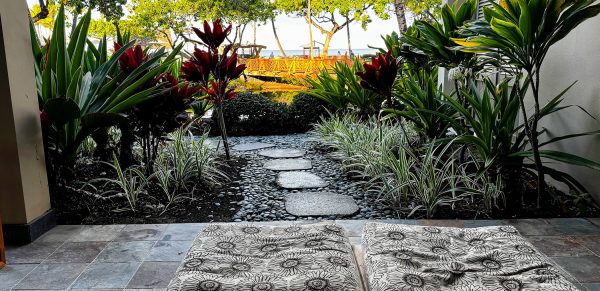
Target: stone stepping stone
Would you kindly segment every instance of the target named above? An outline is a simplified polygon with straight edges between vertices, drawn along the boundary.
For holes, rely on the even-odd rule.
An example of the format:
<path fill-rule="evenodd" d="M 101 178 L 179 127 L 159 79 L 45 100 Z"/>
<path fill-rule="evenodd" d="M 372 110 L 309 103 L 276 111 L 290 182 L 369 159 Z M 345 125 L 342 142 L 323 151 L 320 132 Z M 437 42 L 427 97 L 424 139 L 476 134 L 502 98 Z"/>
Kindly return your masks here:
<path fill-rule="evenodd" d="M 255 143 L 246 143 L 235 145 L 232 149 L 236 151 L 250 151 L 267 148 L 274 147 L 275 145 L 267 143 L 257 142 L 253 142 Z"/>
<path fill-rule="evenodd" d="M 294 171 L 284 172 L 279 173 L 277 180 L 277 184 L 282 187 L 288 189 L 295 189 L 316 188 L 326 187 L 328 183 L 320 177 L 308 172 Z"/>
<path fill-rule="evenodd" d="M 359 208 L 354 199 L 350 196 L 325 192 L 301 192 L 299 193 L 293 193 L 287 196 L 285 203 L 286 211 L 295 216 L 312 216 L 351 215 L 358 212 Z"/>
<path fill-rule="evenodd" d="M 219 147 L 223 147 L 222 143 L 220 141 L 211 139 L 205 139 L 203 145 L 206 147 L 213 150 L 218 148 Z"/>
<path fill-rule="evenodd" d="M 259 155 L 271 158 L 297 158 L 301 157 L 305 155 L 305 151 L 304 150 L 292 149 L 269 149 L 267 150 L 263 150 L 259 152 Z"/>
<path fill-rule="evenodd" d="M 310 160 L 304 159 L 276 159 L 268 161 L 264 164 L 264 168 L 275 171 L 282 171 L 303 170 L 312 169 L 312 164 Z"/>

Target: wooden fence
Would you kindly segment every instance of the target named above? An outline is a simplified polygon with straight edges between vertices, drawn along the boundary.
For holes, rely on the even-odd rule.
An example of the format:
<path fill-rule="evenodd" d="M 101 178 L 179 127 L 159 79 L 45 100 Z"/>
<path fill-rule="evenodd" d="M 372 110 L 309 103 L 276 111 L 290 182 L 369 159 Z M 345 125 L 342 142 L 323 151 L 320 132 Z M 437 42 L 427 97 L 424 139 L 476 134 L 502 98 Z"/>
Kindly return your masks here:
<path fill-rule="evenodd" d="M 344 62 L 350 64 L 353 62 L 348 58 L 339 57 L 341 58 L 329 58 L 325 59 L 319 58 L 312 59 L 296 58 L 291 58 L 269 59 L 264 58 L 246 59 L 240 59 L 238 62 L 247 66 L 245 73 L 250 76 L 283 77 L 297 77 L 314 76 L 324 69 L 325 69 L 331 73 L 336 62 Z"/>

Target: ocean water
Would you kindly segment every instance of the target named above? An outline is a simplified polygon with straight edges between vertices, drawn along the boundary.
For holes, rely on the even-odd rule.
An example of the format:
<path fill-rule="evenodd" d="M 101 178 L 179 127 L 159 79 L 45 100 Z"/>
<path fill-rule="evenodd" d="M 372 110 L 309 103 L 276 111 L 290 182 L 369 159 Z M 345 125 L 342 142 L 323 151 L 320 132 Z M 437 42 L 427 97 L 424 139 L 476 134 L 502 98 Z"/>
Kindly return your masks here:
<path fill-rule="evenodd" d="M 282 55 L 280 50 L 275 50 L 265 49 L 261 51 L 260 56 L 266 58 L 273 56 L 274 57 L 281 57 Z M 377 53 L 377 50 L 368 48 L 366 49 L 352 49 L 353 54 L 357 56 L 370 55 Z M 329 56 L 345 55 L 349 51 L 346 49 L 338 49 L 332 48 L 334 49 L 329 49 Z M 303 50 L 285 50 L 287 56 L 303 56 Z M 307 55 L 309 50 L 306 50 Z M 241 51 L 238 52 L 241 53 Z M 316 55 L 316 50 L 315 53 Z"/>

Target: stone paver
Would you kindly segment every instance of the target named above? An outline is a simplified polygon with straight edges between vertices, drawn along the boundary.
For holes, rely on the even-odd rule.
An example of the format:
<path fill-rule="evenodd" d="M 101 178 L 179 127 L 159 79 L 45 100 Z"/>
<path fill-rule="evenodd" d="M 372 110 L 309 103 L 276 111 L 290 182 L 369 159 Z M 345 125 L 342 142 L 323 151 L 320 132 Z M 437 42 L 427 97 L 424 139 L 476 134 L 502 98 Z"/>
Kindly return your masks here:
<path fill-rule="evenodd" d="M 541 251 L 547 255 L 553 257 L 568 257 L 587 256 L 592 255 L 591 251 L 573 239 L 573 238 L 561 236 L 533 236 L 529 237 L 529 241 Z"/>
<path fill-rule="evenodd" d="M 158 241 L 152 249 L 150 253 L 145 260 L 148 261 L 182 261 L 192 244 L 192 241 Z"/>
<path fill-rule="evenodd" d="M 180 263 L 179 261 L 175 262 L 144 262 L 140 267 L 129 283 L 127 287 L 134 289 L 143 289 L 166 288 L 172 277 L 173 278 Z"/>
<path fill-rule="evenodd" d="M 586 256 L 582 257 L 558 257 L 552 258 L 553 260 L 573 276 L 574 276 L 576 280 L 580 282 L 591 283 L 600 283 L 600 257 L 594 256 Z"/>
<path fill-rule="evenodd" d="M 575 241 L 584 246 L 594 253 L 596 256 L 600 256 L 600 232 L 598 235 L 592 236 L 576 236 L 572 237 Z"/>
<path fill-rule="evenodd" d="M 270 170 L 277 171 L 284 171 L 303 170 L 307 170 L 312 168 L 312 164 L 310 160 L 304 159 L 276 159 L 274 160 L 267 161 L 264 165 L 265 168 Z"/>
<path fill-rule="evenodd" d="M 91 263 L 105 247 L 107 244 L 107 242 L 68 242 L 64 244 L 45 260 L 44 263 Z"/>
<path fill-rule="evenodd" d="M 358 206 L 352 197 L 345 195 L 322 192 L 302 192 L 298 193 L 293 193 L 288 196 L 285 203 L 286 209 L 290 214 L 298 216 L 314 216 L 345 215 L 349 215 L 353 214 L 359 210 Z"/>
<path fill-rule="evenodd" d="M 79 233 L 70 238 L 71 241 L 79 242 L 84 241 L 112 241 L 120 232 L 126 225 L 85 225 Z"/>
<path fill-rule="evenodd" d="M 583 218 L 556 218 L 549 220 L 550 224 L 554 226 L 561 234 L 568 235 L 598 235 L 600 232 L 600 227 Z"/>
<path fill-rule="evenodd" d="M 163 235 L 162 240 L 171 241 L 193 241 L 200 232 L 207 224 L 205 223 L 184 223 L 182 224 L 173 224 L 169 225 Z"/>
<path fill-rule="evenodd" d="M 84 227 L 80 225 L 59 225 L 50 230 L 35 241 L 40 242 L 63 242 L 68 241 L 74 236 L 80 233 Z"/>
<path fill-rule="evenodd" d="M 584 288 L 587 288 L 584 290 L 593 291 L 600 291 L 600 283 L 590 283 L 586 284 L 582 284 Z"/>
<path fill-rule="evenodd" d="M 96 262 L 89 265 L 73 284 L 71 288 L 82 289 L 94 289 L 117 288 L 125 288 L 139 267 L 141 263 L 137 262 L 119 263 L 98 263 Z"/>
<path fill-rule="evenodd" d="M 172 278 L 176 269 L 196 235 L 207 224 L 171 224 L 156 226 L 139 225 L 95 226 L 60 226 L 47 233 L 34 243 L 20 247 L 8 246 L 8 265 L 0 271 L 0 291 L 21 288 L 31 290 L 71 289 L 76 290 L 162 290 Z M 514 220 L 415 220 L 392 219 L 376 221 L 399 224 L 477 227 L 495 225 L 512 225 L 518 228 L 528 240 L 536 245 L 541 252 L 547 255 L 561 268 L 571 275 L 567 276 L 590 290 L 600 290 L 600 232 L 598 226 L 590 223 L 589 219 L 536 219 Z M 356 245 L 360 244 L 360 236 L 366 220 L 339 220 L 335 221 L 347 229 L 351 242 Z M 92 246 L 105 246 L 92 263 L 48 263 L 52 260 L 76 261 L 84 257 L 86 262 L 98 249 L 78 255 L 69 254 L 88 244 Z M 267 225 L 286 225 L 294 223 L 311 223 L 306 221 L 277 221 L 257 223 Z M 116 237 L 132 241 L 116 241 Z M 82 241 L 86 243 L 73 244 L 72 241 Z M 155 231 L 142 231 L 150 229 Z"/>
<path fill-rule="evenodd" d="M 295 149 L 270 149 L 266 150 L 259 151 L 259 155 L 271 158 L 298 158 L 303 156 L 307 153 L 303 150 Z"/>
<path fill-rule="evenodd" d="M 155 243 L 154 241 L 121 241 L 117 242 L 112 242 L 106 246 L 106 248 L 100 253 L 96 259 L 97 262 L 108 262 L 112 263 L 127 262 L 140 262 L 146 259 Z"/>
<path fill-rule="evenodd" d="M 10 263 L 20 264 L 27 263 L 40 263 L 50 256 L 50 255 L 64 243 L 60 242 L 37 242 L 37 241 L 31 244 L 17 247 L 8 246 L 6 250 L 7 260 Z"/>
<path fill-rule="evenodd" d="M 0 290 L 9 290 L 18 283 L 25 277 L 34 269 L 39 265 L 37 264 L 12 264 L 10 263 L 4 267 L 0 272 Z"/>
<path fill-rule="evenodd" d="M 328 183 L 317 175 L 307 172 L 293 171 L 285 172 L 279 173 L 277 180 L 277 184 L 282 187 L 288 189 L 295 189 L 318 188 L 324 187 L 328 185 Z"/>
<path fill-rule="evenodd" d="M 540 235 L 560 235 L 560 232 L 552 225 L 548 221 L 544 219 L 515 219 L 513 220 L 509 220 L 509 223 L 517 228 L 520 233 L 525 236 Z"/>
<path fill-rule="evenodd" d="M 50 264 L 42 263 L 36 268 L 13 289 L 60 289 L 65 290 L 72 284 L 85 268 L 87 264 L 83 263 L 65 264 Z"/>
<path fill-rule="evenodd" d="M 501 225 L 505 225 L 508 223 L 504 220 L 464 220 L 462 221 L 463 227 L 470 228 L 479 227 L 496 226 Z M 423 220 L 418 220 L 421 221 Z"/>
<path fill-rule="evenodd" d="M 124 228 L 115 239 L 119 241 L 129 241 L 152 240 L 157 240 L 161 238 L 163 234 L 167 227 L 167 225 L 155 224 L 146 224 L 144 225 L 129 225 Z"/>
<path fill-rule="evenodd" d="M 211 139 L 205 139 L 203 143 L 203 145 L 210 149 L 216 149 L 220 147 L 221 148 L 223 147 L 222 144 L 221 140 Z"/>
<path fill-rule="evenodd" d="M 253 142 L 255 143 L 244 143 L 236 145 L 232 147 L 232 150 L 239 151 L 251 151 L 256 150 L 273 147 L 275 146 L 274 144 L 258 142 Z"/>

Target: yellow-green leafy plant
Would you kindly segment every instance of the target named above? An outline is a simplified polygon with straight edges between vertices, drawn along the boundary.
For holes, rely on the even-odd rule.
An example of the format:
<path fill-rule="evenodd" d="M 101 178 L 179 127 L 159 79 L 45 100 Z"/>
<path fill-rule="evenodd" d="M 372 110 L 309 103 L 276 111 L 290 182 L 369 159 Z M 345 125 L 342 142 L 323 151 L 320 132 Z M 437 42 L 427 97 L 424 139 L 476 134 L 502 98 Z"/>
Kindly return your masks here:
<path fill-rule="evenodd" d="M 530 86 L 534 103 L 533 113 L 529 114 L 525 105 L 525 91 L 521 89 L 520 106 L 525 130 L 531 149 L 520 153 L 524 155 L 532 155 L 537 173 L 538 207 L 546 185 L 544 176 L 547 172 L 542 162 L 543 158 L 599 169 L 598 164 L 580 157 L 562 152 L 547 150 L 540 150 L 541 145 L 538 133 L 539 121 L 544 116 L 542 98 L 540 91 L 540 75 L 544 61 L 550 48 L 559 41 L 564 38 L 580 24 L 600 13 L 600 4 L 594 4 L 594 0 L 577 0 L 573 1 L 553 0 L 502 0 L 498 5 L 492 1 L 490 6 L 483 9 L 485 21 L 477 21 L 466 25 L 461 33 L 468 37 L 453 39 L 455 43 L 462 46 L 462 51 L 486 54 L 500 54 L 505 62 L 515 70 L 514 74 L 518 75 L 523 70 L 526 74 L 522 86 Z"/>

